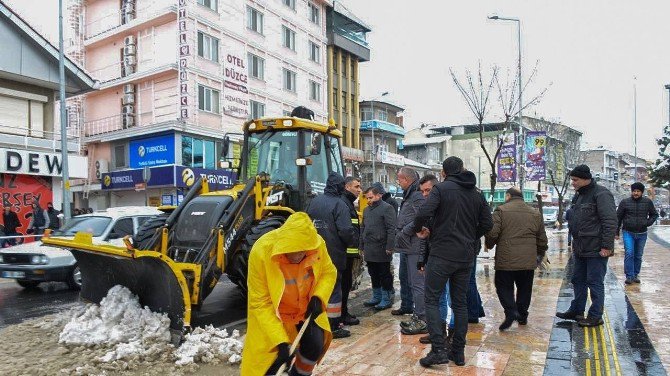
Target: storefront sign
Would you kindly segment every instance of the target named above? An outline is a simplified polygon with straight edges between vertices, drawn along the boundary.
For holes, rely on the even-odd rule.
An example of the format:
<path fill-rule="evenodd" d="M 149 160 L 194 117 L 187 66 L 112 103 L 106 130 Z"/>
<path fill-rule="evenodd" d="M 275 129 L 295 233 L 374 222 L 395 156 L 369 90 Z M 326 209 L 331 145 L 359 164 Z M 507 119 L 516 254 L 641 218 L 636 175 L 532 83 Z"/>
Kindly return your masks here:
<path fill-rule="evenodd" d="M 187 10 L 189 0 L 178 0 L 177 16 L 178 30 L 178 50 L 179 64 L 178 68 L 179 78 L 179 105 L 180 113 L 179 118 L 183 120 L 189 118 L 188 98 L 189 100 L 189 86 L 187 70 L 191 47 L 188 42 L 189 41 L 187 27 Z"/>
<path fill-rule="evenodd" d="M 404 166 L 404 157 L 401 155 L 389 152 L 384 151 L 380 151 L 378 155 L 379 155 L 378 160 L 383 163 L 388 164 L 399 166 Z"/>
<path fill-rule="evenodd" d="M 349 161 L 365 162 L 364 161 L 364 152 L 361 150 L 348 147 L 342 147 L 342 151 L 343 159 Z"/>
<path fill-rule="evenodd" d="M 500 154 L 498 158 L 497 175 L 497 182 L 515 182 L 517 177 L 516 152 L 516 145 L 512 144 L 510 145 L 503 145 L 500 150 Z"/>
<path fill-rule="evenodd" d="M 235 174 L 229 170 L 217 170 L 197 168 L 190 168 L 182 166 L 176 166 L 176 187 L 183 188 L 190 188 L 199 178 L 206 178 L 210 189 L 215 190 L 230 188 L 233 184 L 235 180 Z"/>
<path fill-rule="evenodd" d="M 35 175 L 58 177 L 62 176 L 62 164 L 60 154 L 54 153 L 47 153 L 22 150 L 13 150 L 0 148 L 0 173 Z M 70 178 L 88 178 L 88 165 L 86 157 L 69 155 L 68 158 L 69 174 Z"/>
<path fill-rule="evenodd" d="M 25 235 L 32 213 L 32 202 L 37 201 L 42 208 L 46 209 L 47 203 L 53 201 L 52 186 L 51 177 L 44 178 L 35 176 L 0 173 L 0 195 L 3 207 L 9 207 L 12 211 L 16 213 L 21 224 L 17 231 L 18 235 Z M 26 238 L 29 242 L 33 238 Z M 23 239 L 17 240 L 20 244 Z"/>
<path fill-rule="evenodd" d="M 139 168 L 157 166 L 171 164 L 175 164 L 175 139 L 174 134 L 160 136 L 132 141 L 129 143 L 130 165 L 131 168 Z"/>
<path fill-rule="evenodd" d="M 236 45 L 234 46 L 226 46 L 226 56 L 223 63 L 224 77 L 223 104 L 224 113 L 235 118 L 247 118 L 249 115 L 249 97 L 247 85 L 248 83 L 248 70 L 246 66 L 246 52 L 243 45 Z"/>
<path fill-rule="evenodd" d="M 143 174 L 143 169 L 135 169 L 133 170 L 116 171 L 108 173 L 103 173 L 101 179 L 102 183 L 101 186 L 103 190 L 120 189 L 135 189 L 136 185 L 139 184 L 144 183 Z M 174 186 L 174 166 L 151 167 L 151 177 L 146 184 L 147 187 L 166 186 Z"/>
<path fill-rule="evenodd" d="M 173 196 L 170 194 L 163 194 L 161 197 L 161 204 L 164 205 L 170 206 L 173 205 Z"/>
<path fill-rule="evenodd" d="M 526 169 L 526 181 L 541 181 L 546 179 L 545 171 L 545 164 L 546 142 L 547 139 L 546 132 L 542 131 L 535 131 L 531 132 L 527 132 L 525 145 Z"/>

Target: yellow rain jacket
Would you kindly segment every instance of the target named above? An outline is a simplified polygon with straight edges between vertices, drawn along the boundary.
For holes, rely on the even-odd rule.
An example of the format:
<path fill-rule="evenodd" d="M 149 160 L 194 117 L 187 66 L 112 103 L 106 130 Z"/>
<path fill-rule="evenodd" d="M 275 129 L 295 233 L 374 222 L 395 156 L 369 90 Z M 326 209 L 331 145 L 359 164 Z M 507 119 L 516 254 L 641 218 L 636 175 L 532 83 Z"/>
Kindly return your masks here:
<path fill-rule="evenodd" d="M 279 305 L 285 289 L 285 282 L 279 259 L 284 254 L 299 251 L 308 251 L 308 257 L 312 258 L 312 268 L 314 279 L 311 295 L 319 297 L 323 304 L 323 313 L 316 318 L 316 322 L 325 332 L 325 342 L 324 352 L 329 346 L 332 336 L 326 312 L 326 305 L 335 286 L 337 271 L 328 254 L 324 240 L 318 234 L 307 213 L 300 212 L 291 215 L 282 227 L 266 234 L 256 241 L 249 256 L 248 287 L 248 324 L 242 357 L 241 376 L 264 375 L 277 358 L 277 346 L 282 343 L 292 343 L 298 334 L 294 323 L 282 322 L 279 313 Z"/>

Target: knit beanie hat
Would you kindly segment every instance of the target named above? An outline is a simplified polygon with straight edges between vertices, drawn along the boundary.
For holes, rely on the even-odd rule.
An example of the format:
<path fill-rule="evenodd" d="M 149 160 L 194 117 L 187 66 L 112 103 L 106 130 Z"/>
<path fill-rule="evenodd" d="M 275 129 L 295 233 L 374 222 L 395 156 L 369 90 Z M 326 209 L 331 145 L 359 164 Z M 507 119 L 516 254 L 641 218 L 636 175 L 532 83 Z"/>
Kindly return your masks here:
<path fill-rule="evenodd" d="M 640 182 L 636 182 L 631 185 L 631 191 L 638 190 L 642 192 L 644 192 L 645 188 L 644 184 L 643 184 Z"/>
<path fill-rule="evenodd" d="M 586 179 L 592 179 L 592 173 L 591 175 L 590 168 L 586 165 L 582 164 L 577 166 L 570 172 L 570 176 L 579 177 L 577 178 Z"/>

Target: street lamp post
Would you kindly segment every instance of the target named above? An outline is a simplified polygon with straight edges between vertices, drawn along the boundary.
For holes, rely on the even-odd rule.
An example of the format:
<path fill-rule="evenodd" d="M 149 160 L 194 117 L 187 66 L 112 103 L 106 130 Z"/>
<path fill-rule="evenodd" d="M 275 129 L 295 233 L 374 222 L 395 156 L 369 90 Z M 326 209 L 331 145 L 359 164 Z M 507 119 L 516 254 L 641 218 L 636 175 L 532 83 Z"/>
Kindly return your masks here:
<path fill-rule="evenodd" d="M 519 154 L 519 163 L 520 167 L 519 180 L 519 187 L 523 193 L 524 179 L 524 172 L 525 170 L 523 165 L 524 161 L 524 156 L 525 140 L 522 122 L 522 111 L 523 107 L 522 94 L 522 58 L 521 35 L 521 23 L 520 18 L 494 16 L 489 16 L 488 19 L 495 20 L 508 21 L 517 22 L 518 52 L 518 87 L 519 109 L 518 113 L 519 123 L 519 136 L 521 139 L 521 151 Z"/>
<path fill-rule="evenodd" d="M 370 120 L 371 122 L 371 126 L 372 148 L 372 183 L 376 183 L 376 146 L 374 134 L 375 125 L 374 124 L 375 113 L 374 110 L 374 102 L 389 94 L 387 90 L 379 96 L 371 100 L 371 109 L 372 115 Z"/>
<path fill-rule="evenodd" d="M 67 133 L 66 100 L 65 93 L 64 54 L 63 19 L 63 0 L 59 0 L 59 5 L 59 89 L 60 111 L 61 150 L 62 181 L 63 187 L 62 196 L 62 211 L 65 221 L 69 220 L 70 216 L 70 192 L 69 181 L 68 158 Z"/>

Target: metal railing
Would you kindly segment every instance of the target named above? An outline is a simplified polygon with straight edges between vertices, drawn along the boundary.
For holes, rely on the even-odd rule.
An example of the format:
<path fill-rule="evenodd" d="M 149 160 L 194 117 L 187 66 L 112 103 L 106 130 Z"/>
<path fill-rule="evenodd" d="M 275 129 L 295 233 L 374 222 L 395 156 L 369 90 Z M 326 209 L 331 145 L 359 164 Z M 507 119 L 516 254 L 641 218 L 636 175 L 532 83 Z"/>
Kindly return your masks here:
<path fill-rule="evenodd" d="M 85 137 L 118 131 L 123 129 L 132 128 L 123 125 L 123 115 L 119 114 L 114 116 L 88 121 L 84 123 L 84 131 L 83 133 Z"/>
<path fill-rule="evenodd" d="M 16 127 L 8 126 L 4 124 L 0 126 L 0 143 L 10 143 L 16 147 L 22 147 L 26 149 L 37 146 L 50 148 L 55 151 L 60 148 L 60 142 L 62 138 L 60 131 L 49 131 L 30 128 Z M 66 140 L 70 143 L 75 143 L 78 151 L 81 145 L 81 131 L 80 127 L 74 126 L 66 128 Z"/>
<path fill-rule="evenodd" d="M 131 21 L 125 24 L 122 23 L 123 13 L 121 9 L 115 11 L 102 16 L 95 19 L 85 25 L 85 39 L 88 40 L 104 33 L 115 29 L 127 24 L 151 19 L 159 15 L 168 12 L 176 7 L 171 6 L 169 2 L 164 0 L 155 0 L 140 5 L 135 11 L 135 18 Z"/>

